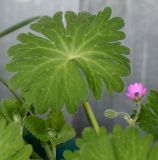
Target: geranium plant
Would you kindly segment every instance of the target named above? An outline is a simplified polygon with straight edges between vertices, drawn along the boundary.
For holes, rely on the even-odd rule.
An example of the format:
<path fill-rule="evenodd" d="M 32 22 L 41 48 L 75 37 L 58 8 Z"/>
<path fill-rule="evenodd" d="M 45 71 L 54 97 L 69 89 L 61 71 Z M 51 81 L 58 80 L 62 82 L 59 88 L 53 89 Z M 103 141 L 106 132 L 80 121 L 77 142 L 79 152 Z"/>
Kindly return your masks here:
<path fill-rule="evenodd" d="M 92 124 L 93 128 L 85 128 L 82 134 L 82 138 L 76 140 L 77 151 L 64 151 L 64 160 L 158 160 L 158 146 L 155 142 L 158 136 L 157 131 L 158 121 L 158 108 L 157 110 L 158 94 L 156 91 L 150 91 L 147 104 L 143 104 L 143 99 L 147 93 L 147 88 L 141 83 L 130 84 L 127 90 L 126 96 L 138 106 L 132 115 L 122 112 L 118 112 L 110 109 L 105 111 L 105 116 L 109 118 L 114 118 L 121 115 L 129 124 L 127 128 L 123 129 L 119 126 L 115 126 L 112 132 L 109 135 L 104 127 L 100 127 L 97 121 L 89 103 L 91 93 L 96 99 L 100 99 L 104 90 L 110 95 L 114 92 L 122 92 L 124 88 L 124 83 L 122 78 L 130 74 L 130 65 L 128 57 L 129 49 L 120 43 L 125 37 L 125 33 L 121 30 L 124 25 L 124 21 L 119 17 L 111 17 L 111 9 L 107 7 L 95 15 L 88 12 L 75 13 L 70 11 L 64 13 L 60 12 L 55 13 L 54 16 L 48 16 L 36 17 L 30 20 L 37 20 L 30 25 L 31 31 L 28 33 L 21 33 L 17 38 L 19 42 L 8 49 L 8 54 L 10 61 L 6 66 L 6 70 L 13 74 L 7 83 L 1 78 L 1 82 L 12 92 L 14 97 L 11 99 L 5 99 L 1 101 L 0 112 L 0 160 L 9 160 L 13 159 L 17 160 L 40 159 L 56 160 L 56 146 L 75 137 L 75 130 L 64 119 L 62 108 L 65 107 L 69 113 L 73 114 L 77 112 L 78 107 L 83 104 Z M 38 139 L 44 150 L 46 156 L 44 157 L 31 146 L 27 141 L 23 139 L 26 130 Z M 66 24 L 62 21 L 64 17 Z M 3 31 L 1 37 L 5 34 Z M 6 33 L 10 32 L 8 29 Z"/>

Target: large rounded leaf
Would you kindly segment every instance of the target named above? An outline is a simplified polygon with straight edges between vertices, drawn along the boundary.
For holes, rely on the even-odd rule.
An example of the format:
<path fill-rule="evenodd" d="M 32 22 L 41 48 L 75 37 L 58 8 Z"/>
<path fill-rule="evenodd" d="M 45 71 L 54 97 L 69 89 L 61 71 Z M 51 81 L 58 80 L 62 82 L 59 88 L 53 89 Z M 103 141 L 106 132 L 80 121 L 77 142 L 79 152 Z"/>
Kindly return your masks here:
<path fill-rule="evenodd" d="M 89 128 L 85 129 L 82 135 L 82 138 L 77 140 L 77 146 L 80 149 L 74 152 L 69 151 L 65 151 L 64 156 L 66 160 L 157 160 L 158 154 L 158 145 L 154 145 L 151 135 L 147 135 L 143 136 L 142 135 L 141 131 L 137 128 L 133 127 L 128 128 L 124 130 L 117 126 L 110 135 L 107 134 L 105 128 L 101 128 L 101 129 L 98 135 L 97 134 L 94 130 Z"/>
<path fill-rule="evenodd" d="M 61 108 L 64 104 L 71 113 L 75 112 L 80 102 L 88 100 L 90 90 L 96 98 L 100 98 L 102 94 L 104 83 L 110 95 L 114 91 L 119 92 L 123 90 L 123 82 L 120 77 L 129 75 L 129 60 L 123 55 L 128 53 L 129 49 L 121 44 L 119 41 L 125 39 L 125 34 L 120 30 L 124 25 L 122 18 L 116 17 L 110 19 L 111 13 L 111 8 L 105 8 L 104 10 L 99 12 L 97 15 L 93 15 L 87 12 L 81 12 L 77 14 L 73 12 L 66 12 L 65 15 L 66 25 L 64 26 L 62 19 L 62 12 L 57 12 L 53 17 L 45 16 L 41 18 L 35 23 L 31 25 L 31 30 L 38 32 L 38 34 L 31 33 L 18 35 L 18 39 L 21 43 L 13 46 L 8 50 L 8 54 L 11 58 L 10 62 L 7 66 L 7 70 L 15 73 L 10 81 L 10 86 L 14 89 L 18 89 L 25 98 L 28 103 L 33 103 L 36 109 L 36 112 L 41 113 L 47 111 L 48 107 L 52 107 Z"/>

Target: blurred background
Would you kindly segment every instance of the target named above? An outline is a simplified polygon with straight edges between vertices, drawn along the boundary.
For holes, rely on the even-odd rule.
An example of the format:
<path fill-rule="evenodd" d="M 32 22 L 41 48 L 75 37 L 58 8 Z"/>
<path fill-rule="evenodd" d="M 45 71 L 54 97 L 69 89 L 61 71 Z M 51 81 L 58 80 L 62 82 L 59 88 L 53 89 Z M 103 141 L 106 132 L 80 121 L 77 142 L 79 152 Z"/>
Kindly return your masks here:
<path fill-rule="evenodd" d="M 112 7 L 113 12 L 113 16 L 120 16 L 124 18 L 126 24 L 123 30 L 126 32 L 126 39 L 123 43 L 131 49 L 131 53 L 130 57 L 131 61 L 132 72 L 131 76 L 125 79 L 126 86 L 130 83 L 137 81 L 141 81 L 149 88 L 154 88 L 158 89 L 158 44 L 158 31 L 157 27 L 158 23 L 158 0 L 91 0 L 0 0 L 0 32 L 14 24 L 20 22 L 20 21 L 33 16 L 46 15 L 53 15 L 56 11 L 63 10 L 61 11 L 71 10 L 77 12 L 85 10 L 90 12 L 95 13 L 100 10 L 107 6 Z M 105 118 L 103 112 L 108 108 L 113 108 L 118 111 L 122 111 L 130 113 L 135 107 L 132 102 L 128 100 L 124 95 L 124 93 L 120 94 L 114 93 L 112 97 L 107 96 L 106 91 L 101 99 L 97 101 L 92 98 L 90 101 L 98 121 L 102 125 L 106 126 L 110 130 L 115 123 L 120 123 L 125 126 L 125 122 L 121 119 L 115 119 L 113 120 Z M 16 35 L 21 32 L 27 32 L 29 29 L 28 25 L 0 39 L 0 74 L 8 80 L 9 74 L 4 69 L 4 65 L 8 62 L 8 58 L 6 54 L 7 48 L 11 45 L 16 43 Z M 79 134 L 84 127 L 90 125 L 85 113 L 81 106 L 79 110 L 74 117 L 65 112 L 66 118 L 75 128 Z M 0 99 L 10 97 L 10 94 L 4 86 L 0 83 Z"/>

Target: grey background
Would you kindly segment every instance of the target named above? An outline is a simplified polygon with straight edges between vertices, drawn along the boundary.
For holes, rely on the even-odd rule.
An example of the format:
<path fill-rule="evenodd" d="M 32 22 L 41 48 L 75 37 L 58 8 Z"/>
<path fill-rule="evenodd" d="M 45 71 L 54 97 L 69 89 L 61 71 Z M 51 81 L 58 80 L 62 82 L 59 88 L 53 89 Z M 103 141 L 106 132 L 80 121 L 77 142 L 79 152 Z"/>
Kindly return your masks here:
<path fill-rule="evenodd" d="M 10 26 L 23 19 L 38 15 L 52 15 L 56 11 L 61 10 L 63 11 L 68 10 L 72 10 L 78 12 L 82 10 L 86 10 L 94 13 L 102 9 L 106 6 L 112 7 L 114 16 L 119 16 L 123 17 L 126 23 L 124 30 L 126 33 L 127 37 L 124 42 L 131 50 L 130 60 L 131 59 L 132 72 L 131 76 L 125 79 L 126 85 L 132 83 L 136 81 L 140 81 L 144 83 L 148 88 L 153 88 L 158 89 L 158 49 L 157 45 L 158 41 L 158 28 L 157 30 L 158 22 L 158 0 L 0 0 L 0 31 L 4 30 L 5 28 Z M 128 100 L 124 95 L 124 93 L 120 94 L 114 93 L 112 97 L 108 97 L 105 92 L 103 96 L 98 102 L 92 98 L 90 101 L 98 121 L 99 121 L 100 125 L 105 125 L 110 131 L 114 123 L 120 123 L 125 126 L 125 122 L 121 119 L 110 120 L 105 118 L 103 114 L 104 110 L 108 108 L 113 108 L 118 111 L 122 111 L 130 113 L 135 107 L 132 102 Z M 28 31 L 28 27 L 25 27 L 1 39 L 0 40 L 0 74 L 6 78 L 10 75 L 4 71 L 4 65 L 9 61 L 6 55 L 6 51 L 9 46 L 16 43 L 16 37 L 17 33 L 24 32 Z M 72 117 L 72 116 L 65 112 L 67 120 L 71 122 L 79 133 L 85 126 L 89 125 L 89 122 L 84 111 L 82 107 L 81 107 L 76 115 Z M 0 99 L 5 98 L 11 96 L 4 86 L 0 83 Z"/>

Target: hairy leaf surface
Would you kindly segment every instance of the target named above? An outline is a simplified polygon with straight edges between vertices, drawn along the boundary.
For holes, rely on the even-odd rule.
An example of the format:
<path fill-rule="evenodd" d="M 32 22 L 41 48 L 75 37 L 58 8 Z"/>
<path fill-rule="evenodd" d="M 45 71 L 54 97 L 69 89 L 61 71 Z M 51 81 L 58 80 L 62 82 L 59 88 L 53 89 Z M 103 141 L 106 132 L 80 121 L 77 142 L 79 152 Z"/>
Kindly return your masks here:
<path fill-rule="evenodd" d="M 28 107 L 29 108 L 28 106 L 24 104 L 20 104 L 16 99 L 5 99 L 1 101 L 0 106 L 0 117 L 5 119 L 8 122 L 18 122 L 22 121 L 23 118 L 27 112 Z"/>
<path fill-rule="evenodd" d="M 34 136 L 42 141 L 46 142 L 50 139 L 49 138 L 46 127 L 45 121 L 43 119 L 36 116 L 29 116 L 27 117 L 26 117 L 24 121 L 24 125 Z"/>
<path fill-rule="evenodd" d="M 113 131 L 109 136 L 104 128 L 101 128 L 98 136 L 95 131 L 93 129 L 87 128 L 84 131 L 81 139 L 78 139 L 76 143 L 79 149 L 80 150 L 78 150 L 74 152 L 69 151 L 65 151 L 64 156 L 66 160 L 152 160 L 157 160 L 158 152 L 158 145 L 154 145 L 152 146 L 153 141 L 152 140 L 152 135 L 147 135 L 143 136 L 142 137 L 141 132 L 138 128 L 132 127 L 122 130 L 122 128 L 118 126 L 116 126 Z"/>
<path fill-rule="evenodd" d="M 11 58 L 10 62 L 6 67 L 8 71 L 15 73 L 10 80 L 10 86 L 14 89 L 18 89 L 25 98 L 27 102 L 32 103 L 35 107 L 37 113 L 42 113 L 47 111 L 48 107 L 55 107 L 59 109 L 65 105 L 69 112 L 74 113 L 77 109 L 77 107 L 80 103 L 89 99 L 89 92 L 92 91 L 94 96 L 97 98 L 101 97 L 103 90 L 105 84 L 107 90 L 110 94 L 114 91 L 119 92 L 123 90 L 124 85 L 121 77 L 128 76 L 130 71 L 129 60 L 125 55 L 130 51 L 127 47 L 121 45 L 120 40 L 125 39 L 125 34 L 120 30 L 124 25 L 124 21 L 118 17 L 110 18 L 111 14 L 111 8 L 105 8 L 104 10 L 99 12 L 95 15 L 85 12 L 76 13 L 69 11 L 65 13 L 66 26 L 63 25 L 62 18 L 62 12 L 57 12 L 53 17 L 45 16 L 41 18 L 35 23 L 30 26 L 32 30 L 39 34 L 31 33 L 22 33 L 17 38 L 21 43 L 13 46 L 8 50 L 8 54 Z"/>
<path fill-rule="evenodd" d="M 75 132 L 73 128 L 68 124 L 65 121 L 63 117 L 63 115 L 61 111 L 53 111 L 48 114 L 47 119 L 44 119 L 33 115 L 29 116 L 26 118 L 24 123 L 26 128 L 37 138 L 44 142 L 50 141 L 52 144 L 57 145 L 61 143 L 63 143 L 72 138 L 75 136 Z"/>
<path fill-rule="evenodd" d="M 31 145 L 26 145 L 23 140 L 21 134 L 21 126 L 16 123 L 13 123 L 13 122 L 8 125 L 6 125 L 6 121 L 3 119 L 4 120 L 0 120 L 0 159 L 3 160 L 28 160 L 32 152 L 32 148 Z"/>

